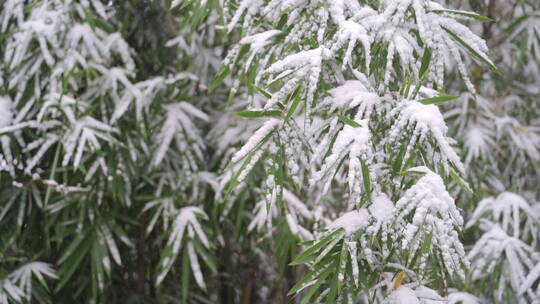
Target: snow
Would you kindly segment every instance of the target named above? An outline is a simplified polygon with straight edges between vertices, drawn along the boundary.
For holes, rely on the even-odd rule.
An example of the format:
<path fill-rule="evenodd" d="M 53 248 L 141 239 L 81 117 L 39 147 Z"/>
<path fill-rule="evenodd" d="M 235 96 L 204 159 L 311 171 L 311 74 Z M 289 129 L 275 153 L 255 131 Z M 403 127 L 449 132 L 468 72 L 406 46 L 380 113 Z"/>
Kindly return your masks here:
<path fill-rule="evenodd" d="M 279 30 L 269 30 L 264 32 L 245 37 L 241 39 L 239 43 L 242 44 L 249 44 L 250 46 L 250 51 L 256 53 L 263 49 L 262 48 L 270 43 L 269 39 L 270 39 L 277 35 L 281 33 L 281 31 Z"/>
<path fill-rule="evenodd" d="M 448 296 L 448 304 L 481 304 L 482 302 L 475 296 L 469 293 L 465 292 L 451 291 Z"/>
<path fill-rule="evenodd" d="M 370 214 L 374 217 L 379 221 L 385 221 L 391 218 L 394 211 L 394 206 L 393 202 L 389 199 L 387 195 L 382 193 L 374 197 L 373 202 L 369 209 Z"/>
<path fill-rule="evenodd" d="M 6 96 L 0 96 L 0 128 L 3 128 L 8 126 L 12 124 L 13 118 L 13 114 L 12 110 L 13 106 L 12 102 L 10 98 Z"/>
<path fill-rule="evenodd" d="M 288 70 L 298 68 L 304 66 L 308 66 L 321 61 L 323 57 L 324 59 L 330 56 L 330 51 L 323 47 L 313 49 L 299 52 L 288 56 L 283 59 L 278 61 L 274 63 L 268 68 L 267 67 L 266 73 L 274 74 L 282 72 Z"/>
<path fill-rule="evenodd" d="M 358 110 L 355 119 L 369 119 L 373 110 L 378 110 L 381 100 L 381 99 L 377 93 L 373 92 L 371 88 L 366 86 L 362 80 L 348 80 L 342 85 L 329 90 L 329 94 L 331 95 L 331 109 L 336 108 L 346 110 L 358 107 Z"/>
<path fill-rule="evenodd" d="M 420 300 L 418 299 L 413 290 L 409 288 L 404 286 L 400 286 L 400 287 L 391 292 L 391 293 L 384 303 L 387 304 L 421 304 Z"/>
<path fill-rule="evenodd" d="M 445 299 L 439 295 L 436 291 L 425 286 L 420 286 L 415 289 L 415 295 L 418 297 L 422 304 L 446 304 L 446 299 Z"/>
<path fill-rule="evenodd" d="M 327 227 L 331 229 L 336 229 L 343 228 L 346 234 L 350 235 L 363 228 L 368 225 L 369 213 L 365 208 L 360 208 L 362 209 L 350 211 L 344 214 L 332 222 Z"/>
<path fill-rule="evenodd" d="M 284 199 L 290 206 L 292 208 L 305 218 L 310 219 L 314 218 L 312 213 L 302 201 L 295 195 L 290 191 L 286 189 L 283 189 L 283 197 Z"/>

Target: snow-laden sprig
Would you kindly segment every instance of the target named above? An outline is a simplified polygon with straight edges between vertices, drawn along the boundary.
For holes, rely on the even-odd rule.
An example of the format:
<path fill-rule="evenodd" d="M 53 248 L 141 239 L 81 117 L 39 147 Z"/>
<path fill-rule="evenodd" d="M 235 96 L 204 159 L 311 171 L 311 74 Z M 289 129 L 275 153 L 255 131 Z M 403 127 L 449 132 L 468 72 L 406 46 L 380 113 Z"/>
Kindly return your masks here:
<path fill-rule="evenodd" d="M 274 93 L 265 106 L 265 109 L 273 109 L 279 103 L 286 104 L 286 97 L 294 91 L 300 89 L 300 82 L 306 81 L 305 99 L 306 109 L 310 110 L 313 106 L 314 96 L 318 86 L 320 75 L 322 71 L 322 63 L 324 59 L 328 59 L 331 53 L 326 47 L 319 47 L 314 49 L 299 52 L 288 56 L 283 59 L 276 62 L 267 68 L 265 72 L 272 75 L 276 75 L 276 79 L 287 78 L 287 82 L 280 88 L 278 92 Z M 292 108 L 292 104 L 287 106 Z"/>
<path fill-rule="evenodd" d="M 464 136 L 464 145 L 466 152 L 466 154 L 464 162 L 467 167 L 472 163 L 474 159 L 484 159 L 493 160 L 493 151 L 496 147 L 495 136 L 495 132 L 487 126 L 480 124 L 476 124 L 469 126 Z"/>
<path fill-rule="evenodd" d="M 490 230 L 483 235 L 476 243 L 468 254 L 468 258 L 472 261 L 472 278 L 475 280 L 485 280 L 487 276 L 492 276 L 496 268 L 502 269 L 499 276 L 494 279 L 498 281 L 498 286 L 494 293 L 497 300 L 502 301 L 503 297 L 515 295 L 520 291 L 532 299 L 538 299 L 539 294 L 532 289 L 527 277 L 528 272 L 534 273 L 535 266 L 540 260 L 540 255 L 530 246 L 519 239 L 508 235 L 498 225 L 493 225 Z M 514 298 L 521 303 L 527 303 L 525 298 Z M 507 290 L 508 285 L 513 290 Z"/>
<path fill-rule="evenodd" d="M 41 58 L 48 66 L 52 66 L 55 62 L 54 56 L 56 50 L 60 49 L 60 40 L 56 33 L 61 32 L 62 26 L 69 22 L 68 15 L 66 12 L 68 8 L 59 1 L 52 1 L 52 3 L 41 2 L 38 6 L 31 11 L 28 17 L 19 27 L 19 31 L 16 32 L 9 41 L 4 56 L 4 60 L 9 63 L 9 67 L 12 69 L 18 66 L 25 59 L 24 56 L 29 53 L 28 50 L 31 40 L 36 39 L 41 54 Z"/>
<path fill-rule="evenodd" d="M 249 45 L 249 56 L 246 60 L 245 66 L 247 71 L 256 55 L 261 54 L 264 50 L 272 41 L 277 35 L 281 34 L 281 31 L 277 30 L 269 30 L 267 31 L 248 36 L 245 37 L 240 40 L 239 45 Z"/>
<path fill-rule="evenodd" d="M 198 168 L 196 159 L 203 160 L 203 156 L 204 142 L 199 134 L 198 129 L 193 122 L 191 117 L 195 117 L 204 121 L 208 121 L 208 116 L 191 104 L 187 102 L 178 102 L 180 103 L 169 104 L 164 106 L 166 113 L 166 119 L 155 141 L 158 145 L 152 161 L 152 165 L 156 166 L 160 164 L 174 139 L 178 150 L 186 153 L 189 162 L 192 170 L 196 170 Z"/>
<path fill-rule="evenodd" d="M 324 161 L 321 169 L 313 175 L 309 184 L 314 185 L 320 182 L 324 183 L 322 194 L 326 193 L 330 187 L 333 177 L 338 169 L 344 157 L 348 157 L 348 178 L 350 194 L 353 199 L 357 199 L 362 191 L 364 179 L 369 179 L 369 170 L 366 175 L 367 164 L 370 160 L 372 152 L 370 143 L 371 133 L 369 129 L 367 120 L 360 120 L 357 127 L 349 125 L 345 125 L 342 130 L 338 133 L 330 154 Z M 371 191 L 371 189 L 363 189 L 363 191 Z"/>
<path fill-rule="evenodd" d="M 430 2 L 429 12 L 425 14 L 426 28 L 424 39 L 428 47 L 432 49 L 432 57 L 436 61 L 430 71 L 436 76 L 435 79 L 437 85 L 442 87 L 444 74 L 443 67 L 445 63 L 443 61 L 447 54 L 456 62 L 459 73 L 462 77 L 469 91 L 475 94 L 476 90 L 470 80 L 463 53 L 467 52 L 475 59 L 488 67 L 494 72 L 499 73 L 499 70 L 495 66 L 487 54 L 488 48 L 485 41 L 472 32 L 468 27 L 458 22 L 452 17 L 437 12 L 441 11 L 446 12 L 445 8 L 435 2 Z M 468 13 L 471 16 L 477 15 L 473 13 Z"/>
<path fill-rule="evenodd" d="M 508 140 L 509 144 L 517 148 L 518 149 L 512 149 L 512 154 L 522 155 L 527 156 L 534 160 L 540 159 L 540 127 L 533 125 L 528 126 L 521 123 L 516 118 L 509 116 L 495 117 L 496 135 L 498 140 L 504 138 Z"/>
<path fill-rule="evenodd" d="M 241 146 L 248 141 L 251 136 L 261 127 L 261 120 L 257 119 L 246 119 L 238 120 L 232 113 L 249 105 L 247 102 L 235 100 L 228 111 L 221 115 L 217 116 L 211 126 L 211 130 L 208 134 L 208 141 L 216 150 L 215 156 L 220 157 L 219 166 L 222 170 L 229 163 L 231 158 L 237 151 L 237 147 Z M 259 98 L 254 98 L 255 102 L 259 103 Z"/>
<path fill-rule="evenodd" d="M 510 41 L 523 36 L 527 37 L 526 42 L 526 50 L 525 54 L 529 54 L 533 55 L 536 59 L 540 59 L 540 11 L 533 11 L 529 13 L 526 13 L 515 20 L 509 27 L 512 31 L 510 36 L 506 39 L 510 40 Z"/>
<path fill-rule="evenodd" d="M 257 147 L 265 142 L 267 138 L 282 122 L 278 119 L 270 119 L 265 122 L 263 126 L 254 133 L 251 137 L 242 147 L 232 158 L 231 161 L 235 163 L 243 159 Z"/>
<path fill-rule="evenodd" d="M 283 189 L 283 197 L 285 218 L 292 234 L 297 235 L 300 239 L 307 240 L 313 240 L 313 234 L 301 224 L 302 222 L 312 220 L 314 219 L 313 211 L 309 210 L 308 206 L 303 202 L 293 193 L 287 189 Z M 268 232 L 272 231 L 273 221 L 276 217 L 283 216 L 282 213 L 275 202 L 269 205 L 266 200 L 264 200 L 257 203 L 254 212 L 254 216 L 248 227 L 248 231 L 256 230 L 261 231 L 264 226 Z"/>
<path fill-rule="evenodd" d="M 536 244 L 540 230 L 540 220 L 526 200 L 518 194 L 510 192 L 504 192 L 495 197 L 489 197 L 485 198 L 479 202 L 466 227 L 467 228 L 484 221 L 484 225 L 497 225 L 507 234 L 516 238 L 520 238 L 526 242 L 532 236 L 532 245 Z"/>
<path fill-rule="evenodd" d="M 62 142 L 65 151 L 62 160 L 62 166 L 67 166 L 73 157 L 73 165 L 76 169 L 80 165 L 85 150 L 97 151 L 101 149 L 100 139 L 112 145 L 115 141 L 111 134 L 118 132 L 118 130 L 107 124 L 96 119 L 91 116 L 78 117 L 77 111 L 84 111 L 88 106 L 87 102 L 77 100 L 68 96 L 63 96 L 57 93 L 48 95 L 45 102 L 37 116 L 37 121 L 43 121 L 46 115 L 50 115 L 54 118 L 60 118 L 61 113 L 66 119 L 66 130 L 56 139 Z M 33 159 L 30 164 L 36 164 L 38 160 Z"/>
<path fill-rule="evenodd" d="M 404 67 L 410 70 L 411 74 L 418 78 L 420 77 L 419 72 L 420 66 L 420 62 L 415 54 L 420 54 L 421 50 L 415 38 L 406 27 L 384 25 L 377 33 L 377 37 L 380 41 L 388 44 L 386 51 L 386 65 L 382 84 L 387 85 L 391 83 L 397 75 L 396 71 L 394 68 L 394 61 L 397 55 L 400 63 L 399 67 Z"/>
<path fill-rule="evenodd" d="M 5 278 L 0 281 L 0 304 L 8 304 L 13 303 L 13 301 L 19 302 L 25 300 L 25 294 L 23 290 L 12 282 L 9 278 Z"/>
<path fill-rule="evenodd" d="M 384 1 L 383 6 L 383 17 L 396 27 L 400 24 L 407 23 L 410 12 L 414 12 L 415 22 L 412 26 L 418 30 L 420 37 L 432 53 L 431 58 L 433 62 L 428 68 L 430 72 L 430 80 L 436 83 L 438 87 L 443 87 L 444 81 L 445 66 L 451 64 L 446 58 L 451 56 L 457 65 L 458 70 L 470 92 L 477 92 L 470 80 L 463 53 L 468 52 L 475 59 L 488 66 L 492 71 L 499 72 L 487 55 L 488 49 L 485 42 L 467 27 L 455 20 L 464 16 L 486 22 L 486 18 L 471 12 L 448 10 L 438 3 L 421 0 L 402 0 L 398 1 Z M 410 45 L 409 49 L 415 46 L 414 39 L 408 39 L 404 33 L 402 42 L 395 45 Z M 408 54 L 405 58 L 412 58 Z"/>
<path fill-rule="evenodd" d="M 282 124 L 281 120 L 273 118 L 266 121 L 232 157 L 231 162 L 233 165 L 234 176 L 230 173 L 228 177 L 222 180 L 222 185 L 230 182 L 231 180 L 236 179 L 238 183 L 242 183 L 254 167 L 256 163 L 260 160 L 265 150 L 269 148 L 269 139 L 273 134 Z"/>
<path fill-rule="evenodd" d="M 344 214 L 333 222 L 328 226 L 329 230 L 318 238 L 316 241 L 293 260 L 292 265 L 307 264 L 309 268 L 309 272 L 288 291 L 290 295 L 299 293 L 305 289 L 308 289 L 303 298 L 303 303 L 308 303 L 314 296 L 318 295 L 317 302 L 321 302 L 324 298 L 328 301 L 334 301 L 339 297 L 346 296 L 352 289 L 360 287 L 359 274 L 357 243 L 353 236 L 356 231 L 360 231 L 368 225 L 369 215 L 368 211 L 364 208 L 348 212 Z M 338 284 L 326 284 L 324 288 L 322 283 L 335 281 Z"/>
<path fill-rule="evenodd" d="M 24 17 L 24 6 L 22 1 L 18 0 L 6 0 L 3 4 L 3 8 L 0 12 L 0 20 L 3 20 L 0 24 L 0 32 L 6 32 L 10 23 L 15 23 L 18 25 L 22 24 Z"/>
<path fill-rule="evenodd" d="M 463 219 L 455 204 L 454 200 L 447 191 L 444 183 L 441 177 L 426 167 L 416 167 L 408 170 L 414 172 L 420 172 L 424 175 L 396 202 L 394 215 L 397 225 L 394 229 L 398 229 L 396 233 L 403 234 L 402 249 L 410 251 L 409 260 L 412 260 L 416 252 L 423 246 L 427 245 L 430 250 L 440 251 L 444 267 L 451 273 L 455 273 L 464 278 L 463 266 L 468 267 L 468 263 L 463 246 L 459 239 L 458 230 L 463 224 Z M 412 214 L 411 221 L 406 220 Z M 426 255 L 426 250 L 419 255 Z"/>
<path fill-rule="evenodd" d="M 262 0 L 240 0 L 237 8 L 234 14 L 230 20 L 227 28 L 229 32 L 232 31 L 243 15 L 244 17 L 244 22 L 243 26 L 250 25 L 254 15 L 259 12 L 262 6 Z"/>
<path fill-rule="evenodd" d="M 369 208 L 364 207 L 344 213 L 326 225 L 326 231 L 315 235 L 316 240 L 312 243 L 299 255 L 293 260 L 292 264 L 307 264 L 309 270 L 305 277 L 296 283 L 294 287 L 290 290 L 288 294 L 298 294 L 303 290 L 309 288 L 308 292 L 302 300 L 307 303 L 314 295 L 318 294 L 317 303 L 325 299 L 327 301 L 334 301 L 338 298 L 356 297 L 354 289 L 366 287 L 360 279 L 360 270 L 364 263 L 369 264 L 371 268 L 379 267 L 382 263 L 382 259 L 388 258 L 389 252 L 385 252 L 382 257 L 374 250 L 374 240 L 382 236 L 382 242 L 387 243 L 385 231 L 392 220 L 393 204 L 386 195 L 381 193 L 376 195 L 373 202 Z M 321 287 L 324 282 L 335 282 L 339 283 Z"/>
<path fill-rule="evenodd" d="M 373 35 L 370 33 L 373 28 L 382 23 L 380 18 L 376 11 L 369 7 L 365 6 L 363 7 L 358 3 L 354 1 L 347 1 L 340 0 L 328 2 L 329 7 L 328 11 L 337 26 L 337 32 L 333 41 L 330 42 L 330 50 L 332 54 L 336 54 L 343 46 L 347 45 L 342 63 L 343 70 L 352 60 L 353 50 L 359 41 L 364 49 L 365 67 L 368 72 L 371 60 L 371 45 L 373 42 Z"/>
<path fill-rule="evenodd" d="M 427 146 L 430 138 L 434 140 L 440 151 L 438 153 L 440 162 L 448 172 L 450 168 L 449 163 L 453 164 L 461 174 L 465 172 L 464 166 L 459 157 L 451 146 L 452 140 L 446 136 L 448 128 L 438 107 L 432 104 L 424 104 L 415 100 L 403 100 L 399 105 L 388 114 L 395 117 L 395 121 L 390 130 L 388 138 L 389 142 L 398 142 L 404 138 L 407 144 L 405 155 L 403 159 L 407 159 L 416 144 Z M 407 139 L 406 134 L 412 135 Z"/>
<path fill-rule="evenodd" d="M 534 304 L 540 303 L 540 285 L 536 284 L 536 290 L 534 284 L 540 280 L 540 262 L 533 268 L 529 270 L 529 272 L 527 276 L 520 287 L 519 294 L 535 295 L 532 298 Z"/>
<path fill-rule="evenodd" d="M 346 111 L 347 110 L 356 109 L 354 120 L 366 119 L 369 121 L 373 112 L 380 114 L 385 108 L 379 95 L 371 86 L 366 77 L 362 74 L 360 74 L 362 80 L 349 80 L 344 82 L 343 84 L 328 91 L 330 96 L 326 98 L 324 105 L 328 104 L 330 111 L 337 109 Z"/>
<path fill-rule="evenodd" d="M 125 115 L 132 103 L 135 108 L 136 118 L 141 121 L 143 112 L 147 110 L 158 93 L 163 91 L 166 86 L 171 84 L 175 77 L 166 79 L 162 77 L 156 77 L 143 81 L 135 83 L 130 83 L 130 77 L 133 76 L 131 71 L 124 69 L 115 68 L 108 70 L 103 70 L 104 76 L 97 81 L 96 85 L 101 95 L 109 95 L 115 102 L 115 108 L 111 118 L 112 123 L 118 121 L 121 117 Z"/>
<path fill-rule="evenodd" d="M 43 84 L 50 83 L 52 91 L 61 91 L 62 87 L 68 84 L 75 90 L 79 89 L 80 85 L 73 71 L 91 67 L 97 70 L 103 69 L 110 66 L 117 57 L 121 59 L 124 67 L 130 70 L 134 70 L 134 62 L 131 56 L 132 52 L 123 38 L 117 33 L 110 34 L 97 27 L 92 27 L 86 23 L 77 22 L 78 18 L 86 18 L 84 11 L 86 8 L 81 4 L 67 4 L 61 1 L 56 0 L 37 4 L 12 37 L 7 40 L 6 52 L 3 57 L 8 64 L 9 88 L 19 91 L 16 101 L 20 99 L 23 92 L 28 84 L 27 80 L 35 76 Z M 41 68 L 45 63 L 51 70 L 51 77 L 41 77 Z M 97 14 L 108 15 L 102 5 L 98 5 L 96 1 L 92 1 L 93 7 L 102 11 Z M 32 52 L 32 46 L 38 44 L 40 52 Z"/>
<path fill-rule="evenodd" d="M 11 100 L 8 96 L 0 96 L 0 130 L 5 128 L 11 126 L 14 117 L 13 108 L 13 104 Z M 14 158 L 13 157 L 10 145 L 11 145 L 11 137 L 4 135 L 0 135 L 0 142 L 3 154 L 1 154 L 6 161 L 9 166 Z M 10 165 L 9 172 L 13 173 L 13 168 Z"/>
<path fill-rule="evenodd" d="M 30 262 L 20 267 L 11 273 L 9 275 L 9 279 L 21 289 L 24 293 L 26 299 L 30 300 L 32 293 L 33 279 L 38 280 L 36 281 L 45 286 L 47 285 L 45 281 L 47 278 L 58 279 L 55 271 L 49 264 L 41 262 Z M 1 299 L 0 303 L 2 303 Z"/>
<path fill-rule="evenodd" d="M 191 268 L 193 272 L 196 281 L 200 288 L 205 289 L 206 287 L 200 267 L 198 259 L 195 252 L 193 242 L 197 242 L 206 248 L 210 248 L 210 242 L 199 221 L 199 218 L 205 220 L 208 218 L 204 211 L 198 207 L 192 206 L 180 208 L 175 215 L 175 218 L 171 225 L 172 227 L 164 252 L 161 257 L 158 267 L 158 274 L 156 278 L 156 285 L 160 284 L 171 269 L 179 254 L 181 248 L 185 246 L 188 253 Z"/>

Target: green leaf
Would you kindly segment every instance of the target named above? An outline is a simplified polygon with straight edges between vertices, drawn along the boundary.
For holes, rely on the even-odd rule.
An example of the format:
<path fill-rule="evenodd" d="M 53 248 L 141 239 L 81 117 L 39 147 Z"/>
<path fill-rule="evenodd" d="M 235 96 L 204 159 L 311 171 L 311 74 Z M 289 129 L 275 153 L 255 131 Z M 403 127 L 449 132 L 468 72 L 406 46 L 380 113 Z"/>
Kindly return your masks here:
<path fill-rule="evenodd" d="M 194 241 L 193 241 L 196 250 L 199 255 L 205 263 L 214 273 L 218 273 L 218 269 L 216 263 L 213 258 L 208 251 L 201 243 L 200 241 L 196 240 Z"/>
<path fill-rule="evenodd" d="M 293 295 L 303 288 L 306 284 L 314 279 L 314 277 L 319 275 L 322 271 L 326 271 L 329 267 L 332 268 L 333 264 L 334 263 L 330 263 L 328 264 L 322 265 L 317 265 L 312 268 L 302 279 L 295 283 L 295 285 L 291 288 L 287 294 L 287 296 L 289 296 Z"/>
<path fill-rule="evenodd" d="M 293 70 L 289 72 L 284 74 L 277 78 L 273 80 L 268 85 L 267 83 L 266 87 L 269 88 L 276 85 L 282 80 L 291 75 L 298 70 Z"/>
<path fill-rule="evenodd" d="M 369 172 L 369 169 L 365 162 L 361 159 L 360 158 L 361 163 L 362 171 L 363 178 L 364 188 L 368 195 L 368 200 L 371 201 L 371 184 Z"/>
<path fill-rule="evenodd" d="M 72 254 L 76 253 L 76 250 L 79 250 L 80 244 L 87 239 L 87 234 L 85 233 L 79 233 L 77 236 L 71 243 L 65 251 L 65 252 L 60 258 L 58 261 L 59 264 L 61 264 L 66 261 L 66 260 L 72 256 Z"/>
<path fill-rule="evenodd" d="M 227 199 L 234 189 L 239 183 L 238 179 L 240 175 L 246 167 L 250 162 L 252 158 L 255 154 L 256 150 L 260 148 L 264 143 L 269 140 L 275 131 L 276 130 L 273 130 L 262 139 L 253 150 L 249 152 L 249 153 L 244 160 L 244 161 L 239 169 L 234 175 L 230 181 L 226 191 L 225 200 Z"/>
<path fill-rule="evenodd" d="M 529 15 L 525 15 L 519 18 L 507 27 L 508 28 L 503 29 L 504 32 L 510 32 L 512 31 L 519 25 L 529 18 L 531 17 Z"/>
<path fill-rule="evenodd" d="M 288 112 L 285 117 L 285 121 L 287 121 L 291 118 L 295 111 L 298 106 L 301 99 L 299 96 L 301 89 L 301 84 L 299 84 L 293 92 L 292 92 L 287 101 L 287 103 L 288 105 L 291 101 L 292 99 L 292 103 L 290 107 Z"/>
<path fill-rule="evenodd" d="M 356 128 L 357 127 L 361 127 L 361 125 L 355 121 L 343 115 L 339 114 L 337 114 L 338 119 L 342 122 L 346 124 Z"/>
<path fill-rule="evenodd" d="M 253 84 L 253 88 L 257 90 L 259 92 L 264 96 L 265 96 L 265 97 L 270 99 L 272 96 L 269 92 L 262 88 L 258 86 L 254 85 Z"/>
<path fill-rule="evenodd" d="M 393 172 L 397 172 L 398 171 L 402 168 L 402 165 L 403 159 L 408 145 L 402 144 L 400 149 L 398 153 L 397 154 L 395 161 L 392 164 L 392 168 Z M 399 172 L 396 174 L 400 174 Z"/>
<path fill-rule="evenodd" d="M 401 175 L 419 174 L 423 175 L 426 173 L 421 171 L 407 170 L 403 170 L 405 171 L 401 171 L 396 174 Z"/>
<path fill-rule="evenodd" d="M 340 238 L 344 233 L 344 229 L 338 229 L 329 234 L 325 236 L 319 241 L 296 257 L 289 265 L 297 265 L 304 264 L 309 261 L 313 259 L 316 252 L 336 238 Z"/>
<path fill-rule="evenodd" d="M 245 111 L 235 112 L 234 115 L 247 118 L 273 117 L 278 118 L 281 116 L 281 112 L 276 110 L 256 110 L 252 111 Z"/>
<path fill-rule="evenodd" d="M 189 257 L 188 254 L 187 249 L 183 249 L 182 266 L 182 279 L 181 284 L 182 298 L 184 303 L 187 303 L 189 288 L 189 283 L 190 275 L 189 277 L 190 269 Z"/>
<path fill-rule="evenodd" d="M 320 290 L 320 287 L 325 280 L 328 275 L 334 270 L 333 267 L 328 267 L 324 272 L 320 274 L 318 279 L 316 283 L 311 287 L 304 297 L 301 302 L 301 304 L 304 304 L 311 303 L 310 300 L 317 291 Z"/>
<path fill-rule="evenodd" d="M 429 98 L 426 98 L 418 101 L 424 104 L 440 104 L 444 102 L 457 99 L 459 96 L 452 95 L 448 95 L 446 96 L 441 96 Z"/>
<path fill-rule="evenodd" d="M 211 91 L 218 87 L 229 74 L 230 73 L 230 69 L 229 66 L 223 66 L 217 74 L 216 77 L 211 85 L 209 89 Z"/>
<path fill-rule="evenodd" d="M 410 98 L 411 98 L 415 99 L 423 83 L 425 82 L 429 66 L 429 64 L 431 60 L 432 52 L 431 48 L 426 48 L 422 57 L 421 62 L 421 66 L 419 72 L 419 82 L 416 86 Z"/>
<path fill-rule="evenodd" d="M 425 235 L 423 244 L 422 245 L 421 252 L 424 254 L 428 253 L 429 250 L 431 246 L 432 240 L 432 234 L 430 233 Z"/>
<path fill-rule="evenodd" d="M 457 184 L 464 190 L 468 193 L 472 194 L 473 192 L 467 184 L 467 183 L 462 180 L 462 178 L 457 175 L 454 171 L 455 170 L 450 170 L 450 176 L 455 183 Z"/>
<path fill-rule="evenodd" d="M 451 31 L 442 25 L 441 28 L 447 32 L 450 36 L 464 47 L 466 48 L 469 53 L 479 60 L 484 64 L 489 67 L 489 69 L 495 73 L 500 74 L 500 70 L 493 64 L 489 58 L 486 58 L 477 52 L 469 45 L 462 39 L 456 34 Z"/>
<path fill-rule="evenodd" d="M 325 258 L 332 250 L 342 239 L 341 237 L 336 237 L 331 241 L 317 257 L 314 261 L 313 264 L 317 264 Z"/>
<path fill-rule="evenodd" d="M 76 251 L 73 252 L 73 255 L 70 254 L 68 259 L 63 263 L 59 270 L 58 275 L 61 279 L 55 289 L 55 293 L 62 289 L 69 281 L 74 273 L 78 268 L 78 267 L 86 255 L 89 250 L 90 250 L 91 244 L 90 240 L 87 240 L 87 237 L 83 237 L 84 241 L 80 242 L 80 246 L 76 246 Z"/>
<path fill-rule="evenodd" d="M 340 276 L 345 277 L 345 274 L 347 266 L 348 249 L 348 245 L 344 242 L 341 249 L 339 266 L 338 273 L 337 277 L 339 278 Z M 339 294 L 343 286 L 343 281 L 341 280 L 337 280 L 337 293 Z M 356 260 L 353 260 L 352 263 L 356 263 Z"/>
<path fill-rule="evenodd" d="M 421 63 L 421 67 L 419 71 L 419 75 L 420 79 L 424 78 L 425 75 L 428 69 L 432 54 L 432 50 L 430 48 L 426 48 L 424 51 L 423 58 L 422 56 Z"/>
<path fill-rule="evenodd" d="M 444 9 L 442 10 L 433 10 L 434 13 L 447 13 L 459 15 L 471 18 L 481 22 L 491 22 L 495 20 L 475 13 L 459 10 Z"/>

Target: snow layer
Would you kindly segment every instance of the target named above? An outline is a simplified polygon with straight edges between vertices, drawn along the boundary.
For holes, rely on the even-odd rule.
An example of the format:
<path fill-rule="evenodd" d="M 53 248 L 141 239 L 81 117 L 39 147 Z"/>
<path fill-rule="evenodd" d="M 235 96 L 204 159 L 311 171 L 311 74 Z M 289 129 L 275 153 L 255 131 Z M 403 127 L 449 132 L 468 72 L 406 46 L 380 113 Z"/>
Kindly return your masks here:
<path fill-rule="evenodd" d="M 367 226 L 368 222 L 369 214 L 365 208 L 361 208 L 361 209 L 348 212 L 344 214 L 340 217 L 335 220 L 330 224 L 329 223 L 328 228 L 335 229 L 343 228 L 348 236 L 355 232 Z"/>

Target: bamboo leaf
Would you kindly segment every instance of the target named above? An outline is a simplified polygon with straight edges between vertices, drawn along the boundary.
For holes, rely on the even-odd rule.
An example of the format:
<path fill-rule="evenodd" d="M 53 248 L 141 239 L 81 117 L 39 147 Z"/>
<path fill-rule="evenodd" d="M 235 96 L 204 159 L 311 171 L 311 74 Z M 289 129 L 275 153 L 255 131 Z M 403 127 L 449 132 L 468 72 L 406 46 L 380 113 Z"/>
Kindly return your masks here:
<path fill-rule="evenodd" d="M 484 64 L 489 67 L 489 69 L 495 73 L 500 74 L 500 70 L 492 63 L 490 59 L 483 56 L 477 52 L 468 44 L 456 34 L 451 31 L 445 27 L 443 26 L 442 25 L 442 29 L 447 32 L 450 36 L 460 44 L 472 55 Z"/>
<path fill-rule="evenodd" d="M 367 193 L 368 197 L 368 200 L 371 201 L 371 183 L 370 179 L 369 168 L 365 162 L 364 160 L 360 159 L 361 163 L 362 173 L 363 178 L 364 188 Z"/>
<path fill-rule="evenodd" d="M 254 85 L 252 87 L 259 92 L 264 96 L 269 99 L 273 96 L 269 93 L 269 92 L 262 88 L 258 86 Z"/>
<path fill-rule="evenodd" d="M 481 22 L 490 22 L 494 21 L 493 19 L 471 12 L 459 10 L 444 9 L 442 10 L 433 10 L 434 13 L 446 13 L 458 15 L 474 19 Z"/>
<path fill-rule="evenodd" d="M 429 98 L 427 98 L 419 100 L 422 104 L 440 104 L 444 102 L 454 100 L 460 97 L 458 96 L 453 95 L 449 95 L 447 96 L 441 96 Z"/>
<path fill-rule="evenodd" d="M 319 241 L 296 257 L 291 263 L 290 265 L 300 265 L 312 260 L 314 258 L 314 254 L 320 249 L 335 239 L 339 239 L 344 233 L 344 229 L 339 229 L 329 234 L 324 237 Z"/>
<path fill-rule="evenodd" d="M 235 112 L 234 115 L 247 118 L 273 117 L 278 118 L 281 116 L 281 112 L 276 110 L 255 110 L 251 111 L 243 111 Z"/>
<path fill-rule="evenodd" d="M 405 271 L 403 270 L 402 269 L 399 273 L 397 278 L 395 282 L 394 283 L 393 287 L 394 289 L 398 289 L 401 285 L 405 275 Z"/>
<path fill-rule="evenodd" d="M 337 114 L 338 119 L 345 124 L 349 125 L 356 128 L 357 127 L 361 127 L 361 125 L 355 121 L 343 115 L 339 114 Z"/>
<path fill-rule="evenodd" d="M 229 74 L 230 73 L 230 69 L 229 66 L 223 66 L 217 74 L 216 77 L 213 82 L 209 88 L 210 92 L 211 91 L 218 87 Z"/>
<path fill-rule="evenodd" d="M 316 282 L 309 290 L 303 298 L 300 304 L 304 304 L 311 303 L 310 301 L 313 296 L 316 292 L 320 290 L 320 287 L 325 280 L 328 275 L 334 270 L 333 267 L 328 267 L 324 272 L 319 275 L 319 277 Z"/>
<path fill-rule="evenodd" d="M 419 71 L 419 73 L 420 79 L 424 78 L 425 75 L 428 69 L 430 61 L 431 61 L 432 51 L 430 48 L 426 48 L 424 51 L 423 58 L 422 56 L 421 63 L 421 67 Z"/>
<path fill-rule="evenodd" d="M 190 271 L 189 258 L 188 253 L 186 249 L 183 250 L 182 263 L 182 277 L 181 284 L 182 298 L 184 303 L 187 303 L 189 288 Z"/>
<path fill-rule="evenodd" d="M 288 105 L 291 101 L 292 99 L 292 103 L 290 107 L 288 112 L 285 117 L 285 121 L 287 121 L 291 118 L 295 111 L 298 106 L 301 99 L 299 96 L 301 90 L 301 86 L 300 83 L 289 97 L 287 101 L 287 103 Z"/>
<path fill-rule="evenodd" d="M 462 178 L 457 175 L 454 171 L 455 170 L 450 170 L 450 176 L 454 182 L 460 186 L 460 188 L 461 188 L 468 193 L 472 194 L 473 192 L 466 182 L 464 182 Z"/>
<path fill-rule="evenodd" d="M 425 235 L 423 244 L 422 245 L 421 250 L 422 254 L 424 254 L 428 253 L 429 249 L 431 248 L 432 238 L 433 235 L 430 233 Z"/>

